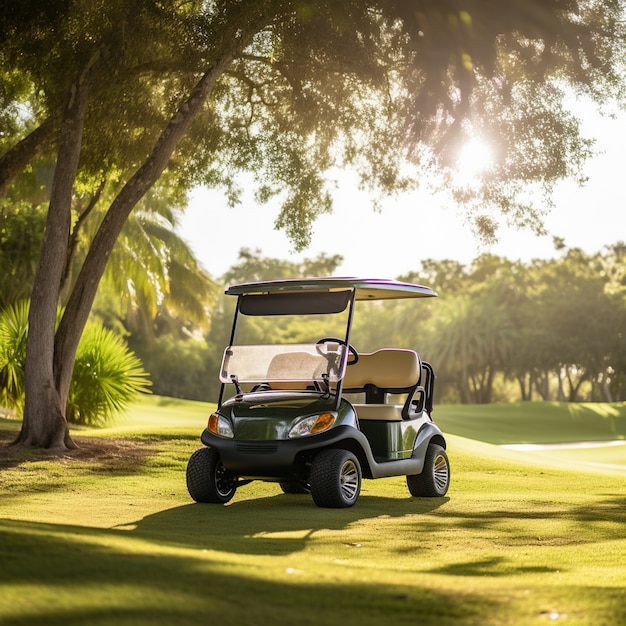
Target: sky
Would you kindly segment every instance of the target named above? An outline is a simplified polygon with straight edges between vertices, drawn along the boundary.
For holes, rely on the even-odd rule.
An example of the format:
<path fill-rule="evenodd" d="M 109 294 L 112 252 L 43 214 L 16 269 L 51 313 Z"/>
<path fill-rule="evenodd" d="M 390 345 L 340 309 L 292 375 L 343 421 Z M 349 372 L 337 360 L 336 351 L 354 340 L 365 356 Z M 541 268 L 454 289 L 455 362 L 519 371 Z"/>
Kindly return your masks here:
<path fill-rule="evenodd" d="M 381 212 L 375 212 L 367 195 L 359 191 L 348 174 L 340 179 L 333 213 L 319 217 L 315 223 L 310 247 L 297 255 L 284 232 L 273 229 L 279 209 L 266 205 L 256 205 L 250 193 L 236 208 L 229 208 L 220 192 L 195 189 L 177 230 L 192 248 L 201 264 L 214 278 L 218 278 L 237 262 L 240 248 L 259 249 L 262 256 L 297 261 L 318 256 L 322 252 L 328 255 L 341 254 L 345 259 L 334 274 L 345 276 L 393 278 L 419 269 L 421 260 L 453 259 L 467 265 L 480 253 L 492 253 L 514 260 L 528 261 L 534 258 L 553 258 L 558 256 L 553 244 L 553 236 L 562 237 L 568 248 L 578 247 L 589 253 L 600 251 L 607 245 L 626 240 L 626 114 L 622 113 L 615 119 L 600 116 L 590 109 L 583 109 L 583 134 L 597 140 L 594 149 L 598 154 L 584 168 L 589 181 L 582 188 L 572 181 L 561 183 L 553 196 L 555 205 L 543 221 L 550 234 L 541 237 L 524 230 L 503 227 L 497 244 L 489 246 L 482 245 L 465 222 L 462 213 L 448 199 L 420 191 L 383 201 Z"/>

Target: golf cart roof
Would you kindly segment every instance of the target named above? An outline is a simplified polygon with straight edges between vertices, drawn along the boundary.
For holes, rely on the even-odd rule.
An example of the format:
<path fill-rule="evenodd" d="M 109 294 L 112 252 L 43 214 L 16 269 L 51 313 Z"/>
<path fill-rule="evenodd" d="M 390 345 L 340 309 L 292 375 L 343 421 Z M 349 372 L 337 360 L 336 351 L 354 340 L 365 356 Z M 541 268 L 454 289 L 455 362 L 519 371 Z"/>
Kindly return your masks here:
<path fill-rule="evenodd" d="M 386 279 L 343 277 L 324 277 L 320 278 L 290 279 L 237 284 L 229 286 L 225 292 L 228 295 L 253 295 L 286 294 L 349 292 L 355 291 L 355 300 L 376 300 L 433 297 L 438 295 L 434 290 L 426 286 Z"/>

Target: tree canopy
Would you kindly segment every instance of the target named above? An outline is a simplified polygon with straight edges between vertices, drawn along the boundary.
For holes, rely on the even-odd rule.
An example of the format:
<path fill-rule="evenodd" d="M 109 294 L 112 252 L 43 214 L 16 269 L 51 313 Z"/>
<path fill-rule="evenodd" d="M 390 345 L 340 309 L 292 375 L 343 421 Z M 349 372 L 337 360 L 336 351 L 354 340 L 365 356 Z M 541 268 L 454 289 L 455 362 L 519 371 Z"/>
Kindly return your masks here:
<path fill-rule="evenodd" d="M 238 200 L 237 173 L 252 171 L 259 201 L 278 197 L 283 205 L 275 225 L 286 230 L 297 248 L 305 247 L 316 215 L 332 210 L 329 175 L 337 167 L 356 169 L 364 186 L 387 194 L 429 181 L 449 188 L 468 208 L 480 233 L 491 237 L 500 218 L 540 228 L 540 216 L 553 184 L 565 176 L 578 176 L 591 147 L 565 103 L 569 91 L 602 100 L 608 97 L 623 99 L 624 15 L 620 0 L 515 0 L 505 3 L 470 0 L 246 0 L 212 1 L 98 0 L 87 3 L 70 0 L 13 0 L 0 17 L 0 189 L 13 203 L 24 200 L 19 180 L 39 163 L 54 163 L 54 174 L 46 189 L 50 207 L 32 296 L 26 367 L 27 395 L 21 443 L 60 447 L 72 445 L 63 416 L 76 349 L 110 253 L 132 210 L 155 182 L 183 193 L 198 183 L 223 188 L 233 203 Z M 55 331 L 55 314 L 66 269 L 72 229 L 86 224 L 81 218 L 96 203 L 96 227 L 79 273 L 74 275 L 63 319 Z M 456 155 L 464 140 L 478 136 L 494 146 L 493 165 L 468 185 L 456 179 Z"/>

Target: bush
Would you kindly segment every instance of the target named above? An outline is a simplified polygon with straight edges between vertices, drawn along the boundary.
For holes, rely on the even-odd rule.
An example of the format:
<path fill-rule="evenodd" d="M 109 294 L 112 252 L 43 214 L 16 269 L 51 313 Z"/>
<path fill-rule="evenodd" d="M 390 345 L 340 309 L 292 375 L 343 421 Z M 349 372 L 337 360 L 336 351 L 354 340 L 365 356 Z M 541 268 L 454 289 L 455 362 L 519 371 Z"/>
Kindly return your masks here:
<path fill-rule="evenodd" d="M 24 375 L 27 333 L 29 305 L 28 301 L 22 301 L 14 305 L 10 306 L 0 314 L 0 405 L 15 409 L 18 413 L 22 413 L 24 394 Z"/>
<path fill-rule="evenodd" d="M 150 382 L 140 360 L 130 351 L 121 337 L 112 331 L 96 324 L 87 327 L 79 345 L 67 402 L 66 417 L 69 422 L 94 426 L 105 426 L 118 413 L 124 410 L 139 392 L 149 392 Z"/>
<path fill-rule="evenodd" d="M 69 422 L 103 427 L 119 412 L 124 410 L 138 393 L 149 391 L 150 383 L 141 362 L 129 349 L 120 336 L 96 323 L 91 323 L 86 329 L 78 348 L 66 409 L 66 416 Z M 25 387 L 24 372 L 29 303 L 23 301 L 0 312 L 0 402 L 9 408 L 14 408 L 19 415 L 23 410 Z"/>

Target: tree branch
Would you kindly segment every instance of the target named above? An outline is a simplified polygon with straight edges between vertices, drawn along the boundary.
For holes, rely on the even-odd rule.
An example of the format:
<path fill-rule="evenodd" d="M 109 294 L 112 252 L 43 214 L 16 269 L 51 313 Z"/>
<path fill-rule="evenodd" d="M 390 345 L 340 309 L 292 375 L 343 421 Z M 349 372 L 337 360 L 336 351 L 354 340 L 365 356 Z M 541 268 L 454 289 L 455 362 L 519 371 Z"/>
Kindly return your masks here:
<path fill-rule="evenodd" d="M 52 137 L 55 130 L 55 121 L 53 117 L 48 117 L 41 124 L 25 137 L 6 152 L 0 159 L 0 197 L 6 196 L 10 187 L 14 180 L 25 168 L 47 145 Z"/>
<path fill-rule="evenodd" d="M 80 214 L 72 230 L 69 240 L 65 265 L 61 281 L 60 291 L 63 292 L 68 282 L 71 270 L 71 264 L 78 242 L 78 236 L 82 226 L 97 204 L 100 198 L 106 184 L 106 179 L 103 179 L 96 191 L 89 201 L 86 207 Z"/>

